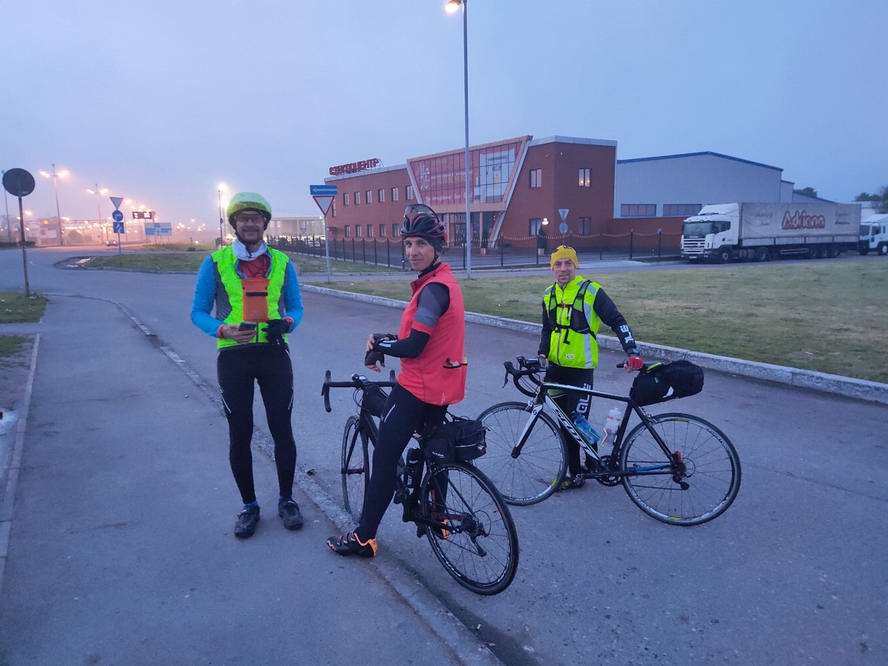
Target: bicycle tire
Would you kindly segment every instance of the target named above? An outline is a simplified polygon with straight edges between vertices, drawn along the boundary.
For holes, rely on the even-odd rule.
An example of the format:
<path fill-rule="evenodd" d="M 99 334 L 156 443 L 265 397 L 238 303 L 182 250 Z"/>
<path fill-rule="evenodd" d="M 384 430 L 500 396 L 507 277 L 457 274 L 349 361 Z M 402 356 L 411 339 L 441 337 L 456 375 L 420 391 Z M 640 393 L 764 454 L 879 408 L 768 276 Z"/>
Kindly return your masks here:
<path fill-rule="evenodd" d="M 360 521 L 367 484 L 370 473 L 370 465 L 368 452 L 369 444 L 360 436 L 359 423 L 359 418 L 353 415 L 347 419 L 343 433 L 341 452 L 341 483 L 344 508 L 356 521 Z"/>
<path fill-rule="evenodd" d="M 519 558 L 519 546 L 516 528 L 508 507 L 501 495 L 493 484 L 482 472 L 471 464 L 453 462 L 437 465 L 426 475 L 421 488 L 421 515 L 428 520 L 437 520 L 452 529 L 426 527 L 425 532 L 434 553 L 447 572 L 464 587 L 479 595 L 495 595 L 505 590 L 512 582 L 517 570 Z"/>
<path fill-rule="evenodd" d="M 669 473 L 655 476 L 623 476 L 623 486 L 631 500 L 646 514 L 662 522 L 673 525 L 690 526 L 702 524 L 716 518 L 729 508 L 738 494 L 741 480 L 740 460 L 732 443 L 722 431 L 705 419 L 684 413 L 665 413 L 651 417 L 652 424 L 672 452 L 681 451 L 688 473 L 681 479 L 690 485 L 687 490 L 682 490 Z M 669 461 L 643 423 L 639 423 L 632 430 L 621 447 L 620 458 L 620 469 L 623 473 L 633 468 L 668 465 Z M 713 499 L 706 499 L 705 494 L 709 494 Z"/>
<path fill-rule="evenodd" d="M 567 467 L 566 447 L 559 426 L 549 414 L 541 412 L 518 458 L 512 458 L 511 452 L 530 416 L 531 409 L 526 402 L 504 402 L 489 407 L 478 418 L 488 429 L 486 435 L 487 453 L 475 461 L 475 465 L 493 482 L 506 502 L 510 504 L 524 506 L 538 503 L 552 495 L 564 478 Z"/>

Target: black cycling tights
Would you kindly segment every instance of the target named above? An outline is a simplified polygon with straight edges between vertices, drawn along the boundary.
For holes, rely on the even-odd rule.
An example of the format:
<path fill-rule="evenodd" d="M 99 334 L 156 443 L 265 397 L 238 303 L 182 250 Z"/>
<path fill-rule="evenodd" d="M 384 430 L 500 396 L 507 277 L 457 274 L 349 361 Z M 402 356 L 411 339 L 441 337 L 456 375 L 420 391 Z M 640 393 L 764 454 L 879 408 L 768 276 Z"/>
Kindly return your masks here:
<path fill-rule="evenodd" d="M 594 369 L 583 369 L 564 367 L 550 364 L 544 379 L 549 382 L 575 386 L 587 389 L 593 389 Z M 576 412 L 589 418 L 590 412 L 591 395 L 573 392 L 563 392 L 557 395 L 553 395 L 553 399 L 569 418 Z M 580 460 L 580 449 L 578 444 L 567 430 L 561 425 L 561 429 L 567 451 L 568 470 L 571 478 L 582 472 Z"/>
<path fill-rule="evenodd" d="M 373 452 L 371 476 L 363 507 L 361 520 L 357 530 L 358 537 L 363 541 L 369 538 L 375 538 L 378 527 L 393 497 L 395 488 L 398 462 L 414 432 L 422 432 L 427 426 L 436 426 L 442 422 L 447 407 L 432 405 L 421 401 L 397 384 L 393 389 L 386 403 L 380 428 L 379 440 Z"/>
<path fill-rule="evenodd" d="M 244 504 L 256 501 L 252 464 L 251 445 L 253 419 L 254 385 L 258 382 L 266 412 L 268 426 L 275 444 L 275 457 L 281 497 L 291 497 L 295 470 L 296 451 L 291 422 L 293 399 L 293 378 L 291 361 L 286 347 L 274 345 L 259 345 L 236 349 L 223 350 L 218 354 L 217 371 L 229 427 L 230 441 L 229 459 L 232 471 Z"/>

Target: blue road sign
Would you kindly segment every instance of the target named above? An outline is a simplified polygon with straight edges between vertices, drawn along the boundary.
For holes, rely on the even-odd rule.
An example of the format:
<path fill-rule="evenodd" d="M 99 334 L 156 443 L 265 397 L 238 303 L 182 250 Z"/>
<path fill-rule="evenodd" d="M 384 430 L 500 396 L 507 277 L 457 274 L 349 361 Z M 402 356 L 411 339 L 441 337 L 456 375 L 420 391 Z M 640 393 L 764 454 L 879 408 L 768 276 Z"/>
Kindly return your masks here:
<path fill-rule="evenodd" d="M 124 217 L 122 212 L 119 210 L 114 210 L 112 214 L 112 217 L 113 221 L 118 222 L 122 222 Z"/>
<path fill-rule="evenodd" d="M 118 234 L 125 233 L 124 223 L 121 221 L 113 221 L 113 232 Z"/>
<path fill-rule="evenodd" d="M 314 197 L 315 196 L 336 196 L 337 192 L 337 185 L 310 185 L 310 195 Z"/>

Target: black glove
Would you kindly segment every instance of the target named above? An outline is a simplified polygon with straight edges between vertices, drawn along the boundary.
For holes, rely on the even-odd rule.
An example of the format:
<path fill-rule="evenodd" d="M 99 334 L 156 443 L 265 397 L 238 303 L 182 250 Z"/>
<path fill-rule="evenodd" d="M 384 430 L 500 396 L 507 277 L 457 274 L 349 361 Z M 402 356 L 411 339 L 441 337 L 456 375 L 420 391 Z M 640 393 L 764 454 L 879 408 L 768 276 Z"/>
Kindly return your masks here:
<path fill-rule="evenodd" d="M 372 367 L 378 362 L 381 366 L 385 366 L 384 359 L 384 355 L 381 351 L 372 350 L 365 353 L 364 362 L 365 367 Z"/>
<path fill-rule="evenodd" d="M 397 340 L 399 336 L 392 334 L 387 333 L 385 334 L 381 334 L 373 333 L 374 345 L 374 350 L 378 342 L 385 340 Z"/>
<path fill-rule="evenodd" d="M 289 326 L 287 322 L 281 319 L 275 319 L 267 321 L 266 325 L 266 334 L 268 338 L 269 344 L 276 345 L 284 345 L 283 335 L 288 331 Z"/>

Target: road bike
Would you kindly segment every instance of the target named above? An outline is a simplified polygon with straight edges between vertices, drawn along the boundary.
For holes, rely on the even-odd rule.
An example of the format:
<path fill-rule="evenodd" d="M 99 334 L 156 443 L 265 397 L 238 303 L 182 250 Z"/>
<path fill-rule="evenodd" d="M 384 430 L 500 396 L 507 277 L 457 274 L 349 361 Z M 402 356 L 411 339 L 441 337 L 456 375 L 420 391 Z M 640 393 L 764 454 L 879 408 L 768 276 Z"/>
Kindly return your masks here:
<path fill-rule="evenodd" d="M 531 505 L 546 499 L 560 486 L 566 475 L 566 447 L 563 431 L 573 438 L 585 453 L 585 479 L 593 479 L 606 486 L 622 485 L 631 500 L 646 514 L 667 524 L 687 526 L 702 524 L 719 516 L 732 504 L 739 490 L 741 478 L 740 462 L 734 446 L 719 428 L 702 418 L 684 413 L 649 414 L 630 397 L 541 380 L 538 375 L 544 371 L 539 361 L 518 357 L 518 370 L 510 361 L 505 363 L 506 383 L 511 378 L 516 388 L 530 399 L 526 402 L 504 402 L 488 408 L 478 417 L 488 429 L 487 438 L 488 452 L 480 466 L 495 484 L 508 504 Z M 551 397 L 551 391 L 577 393 L 626 403 L 619 426 L 612 436 L 613 450 L 601 456 L 598 450 L 603 442 L 593 447 L 577 430 L 572 420 Z M 641 420 L 626 434 L 627 427 L 633 414 Z M 671 396 L 657 402 L 664 402 L 680 396 Z"/>
<path fill-rule="evenodd" d="M 434 434 L 434 428 L 414 435 L 418 446 L 408 448 L 398 465 L 394 503 L 403 506 L 402 521 L 415 523 L 417 537 L 426 536 L 437 558 L 448 573 L 467 589 L 482 595 L 492 595 L 504 591 L 514 579 L 519 559 L 519 547 L 516 529 L 508 507 L 492 482 L 473 464 L 459 460 L 439 461 L 429 456 L 425 445 Z M 327 370 L 322 390 L 326 411 L 331 412 L 329 392 L 333 388 L 352 388 L 358 412 L 347 419 L 342 437 L 341 460 L 341 479 L 344 507 L 358 521 L 371 474 L 371 446 L 377 446 L 380 431 L 375 419 L 381 415 L 387 396 L 384 389 L 394 387 L 395 381 L 373 382 L 359 374 L 354 374 L 349 381 L 333 382 Z"/>

